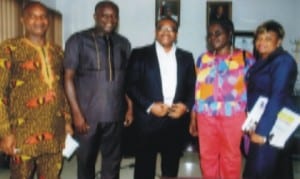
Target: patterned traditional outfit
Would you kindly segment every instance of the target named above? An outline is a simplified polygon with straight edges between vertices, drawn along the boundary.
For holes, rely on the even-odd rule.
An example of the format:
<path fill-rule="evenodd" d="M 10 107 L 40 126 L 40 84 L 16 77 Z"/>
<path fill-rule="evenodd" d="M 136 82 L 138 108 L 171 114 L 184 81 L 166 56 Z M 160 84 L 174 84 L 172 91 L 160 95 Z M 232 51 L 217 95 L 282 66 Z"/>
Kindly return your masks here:
<path fill-rule="evenodd" d="M 61 152 L 64 144 L 65 136 L 65 122 L 71 118 L 67 114 L 67 108 L 62 79 L 63 69 L 62 63 L 63 57 L 62 49 L 49 43 L 44 46 L 37 46 L 25 38 L 18 38 L 5 41 L 0 45 L 0 138 L 10 133 L 14 133 L 16 140 L 16 146 L 18 153 L 11 161 L 12 178 L 27 178 L 30 176 L 35 164 L 36 165 L 39 178 L 51 178 L 49 179 L 59 178 L 58 174 L 62 166 L 62 157 Z"/>
<path fill-rule="evenodd" d="M 246 86 L 244 78 L 247 71 L 254 61 L 251 54 L 238 50 L 237 50 L 228 55 L 215 55 L 209 52 L 202 55 L 198 60 L 196 66 L 197 75 L 195 96 L 196 102 L 194 109 L 197 114 L 197 119 L 200 150 L 200 164 L 202 171 L 203 177 L 214 178 L 217 176 L 239 178 L 241 169 L 241 156 L 239 147 L 242 134 L 241 127 L 242 124 L 245 119 L 246 97 Z"/>
<path fill-rule="evenodd" d="M 79 107 L 81 112 L 90 128 L 86 134 L 82 134 L 75 132 L 75 138 L 79 141 L 80 145 L 76 152 L 78 164 L 77 169 L 78 179 L 91 179 L 95 178 L 95 166 L 98 153 L 101 151 L 101 178 L 119 178 L 119 171 L 121 159 L 121 140 L 123 128 L 123 123 L 126 111 L 125 88 L 125 78 L 127 65 L 131 47 L 128 39 L 117 33 L 112 33 L 107 36 L 97 34 L 95 28 L 91 28 L 74 34 L 69 38 L 66 44 L 64 66 L 66 70 L 70 70 L 75 72 L 74 79 L 74 84 Z"/>

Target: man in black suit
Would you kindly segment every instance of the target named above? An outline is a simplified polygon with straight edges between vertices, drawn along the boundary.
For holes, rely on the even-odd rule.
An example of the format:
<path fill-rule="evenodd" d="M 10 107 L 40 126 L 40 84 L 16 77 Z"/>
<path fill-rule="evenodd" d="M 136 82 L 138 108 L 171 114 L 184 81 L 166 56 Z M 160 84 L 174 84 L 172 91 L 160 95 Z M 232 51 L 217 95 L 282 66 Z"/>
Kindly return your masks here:
<path fill-rule="evenodd" d="M 155 175 L 156 154 L 161 153 L 161 163 L 162 177 L 176 177 L 178 172 L 180 155 L 182 155 L 184 136 L 187 130 L 187 125 L 189 118 L 189 112 L 194 102 L 194 93 L 195 73 L 194 62 L 192 54 L 176 47 L 175 43 L 177 36 L 178 25 L 176 21 L 169 17 L 164 17 L 157 22 L 156 27 L 156 40 L 154 44 L 133 50 L 130 59 L 127 79 L 128 85 L 128 95 L 133 100 L 135 124 L 137 129 L 138 141 L 134 177 L 136 179 L 154 179 Z"/>

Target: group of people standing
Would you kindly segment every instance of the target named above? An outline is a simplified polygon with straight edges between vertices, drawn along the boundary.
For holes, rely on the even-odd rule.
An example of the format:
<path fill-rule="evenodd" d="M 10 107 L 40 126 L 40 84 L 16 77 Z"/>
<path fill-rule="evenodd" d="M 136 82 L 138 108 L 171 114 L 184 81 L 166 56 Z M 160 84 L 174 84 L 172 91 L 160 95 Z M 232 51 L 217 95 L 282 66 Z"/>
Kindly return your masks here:
<path fill-rule="evenodd" d="M 285 105 L 296 110 L 291 98 L 297 72 L 295 61 L 281 46 L 284 35 L 284 31 L 281 25 L 274 21 L 268 21 L 259 26 L 256 32 L 254 41 L 256 53 L 255 58 L 252 53 L 234 48 L 234 25 L 229 19 L 221 19 L 210 22 L 207 33 L 208 51 L 200 56 L 195 64 L 192 54 L 176 46 L 178 23 L 170 17 L 165 17 L 157 21 L 154 44 L 132 50 L 129 41 L 116 32 L 119 18 L 119 7 L 111 1 L 101 1 L 96 4 L 94 13 L 95 27 L 73 34 L 67 41 L 64 54 L 59 47 L 47 42 L 46 37 L 49 23 L 48 8 L 39 2 L 30 2 L 24 7 L 21 21 L 25 29 L 24 37 L 6 40 L 0 44 L 0 146 L 2 151 L 11 156 L 11 179 L 32 178 L 36 170 L 38 178 L 53 179 L 58 178 L 62 167 L 62 151 L 66 134 L 72 134 L 80 144 L 76 153 L 78 166 L 77 171 L 78 179 L 95 179 L 95 165 L 99 149 L 102 157 L 101 179 L 118 179 L 122 156 L 122 139 L 123 129 L 134 122 L 136 127 L 137 147 L 135 154 L 135 164 L 134 179 L 155 179 L 156 154 L 161 153 L 161 176 L 167 178 L 176 177 L 187 131 L 199 138 L 200 160 L 201 173 L 204 178 L 259 178 L 294 178 L 287 145 L 284 149 L 278 149 L 268 145 L 269 133 L 275 122 L 278 111 Z M 246 117 L 246 112 L 251 110 L 259 95 L 268 96 L 269 102 L 255 131 L 248 132 L 251 142 L 243 176 L 241 176 L 242 160 L 240 144 L 243 133 L 240 129 Z"/>
<path fill-rule="evenodd" d="M 294 58 L 282 49 L 282 42 L 284 35 L 284 28 L 277 22 L 272 20 L 265 22 L 258 27 L 254 36 L 254 47 L 256 52 L 254 56 L 250 53 L 239 49 L 234 49 L 234 28 L 233 23 L 229 20 L 216 20 L 209 24 L 207 37 L 210 50 L 199 57 L 196 63 L 196 70 L 197 76 L 195 90 L 195 102 L 190 125 L 190 133 L 194 136 L 199 136 L 200 164 L 202 175 L 206 178 L 237 178 L 254 179 L 293 178 L 293 171 L 291 155 L 291 145 L 289 141 L 284 149 L 279 149 L 269 144 L 269 134 L 277 118 L 277 114 L 283 107 L 287 107 L 299 113 L 292 96 L 297 73 L 297 66 Z M 267 97 L 269 101 L 255 130 L 246 133 L 249 137 L 251 142 L 244 169 L 243 175 L 241 175 L 242 165 L 242 158 L 240 148 L 242 135 L 246 134 L 240 129 L 245 119 L 247 114 L 253 107 L 259 96 Z"/>

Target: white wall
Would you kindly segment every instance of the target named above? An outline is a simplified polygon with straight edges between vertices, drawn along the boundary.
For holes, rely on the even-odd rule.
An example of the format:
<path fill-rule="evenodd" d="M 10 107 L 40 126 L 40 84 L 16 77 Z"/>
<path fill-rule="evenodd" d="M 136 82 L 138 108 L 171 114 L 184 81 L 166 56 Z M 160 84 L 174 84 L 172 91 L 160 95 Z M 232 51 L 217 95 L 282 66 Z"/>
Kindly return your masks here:
<path fill-rule="evenodd" d="M 295 24 L 298 24 L 296 31 L 297 30 L 298 39 L 300 39 L 300 24 L 299 26 L 300 22 L 299 24 L 300 12 L 299 8 L 300 6 L 300 1 L 295 0 L 296 2 L 295 8 L 296 16 L 294 17 L 299 17 L 296 19 L 298 19 L 297 23 L 295 20 Z"/>
<path fill-rule="evenodd" d="M 299 33 L 300 23 L 294 23 L 297 21 L 297 17 L 296 12 L 299 16 L 299 12 L 300 5 L 299 0 L 253 0 L 249 1 L 245 0 L 235 0 L 233 3 L 233 20 L 235 24 L 237 30 L 255 30 L 258 25 L 266 20 L 273 19 L 277 21 L 282 24 L 286 32 L 286 36 L 284 40 L 283 45 L 286 49 L 291 52 L 293 46 L 290 41 L 295 39 L 298 35 L 300 38 Z"/>
<path fill-rule="evenodd" d="M 55 10 L 56 8 L 56 0 L 30 0 L 33 1 L 39 1 L 43 3 L 48 7 L 51 9 Z"/>
<path fill-rule="evenodd" d="M 235 26 L 237 30 L 254 30 L 262 22 L 269 19 L 275 19 L 283 25 L 286 31 L 286 37 L 284 43 L 284 47 L 291 52 L 293 46 L 290 41 L 300 37 L 300 25 L 299 21 L 300 15 L 300 0 L 232 0 L 233 9 L 232 16 Z M 112 0 L 120 6 L 120 19 L 119 32 L 127 37 L 131 42 L 134 47 L 145 45 L 153 42 L 154 37 L 155 9 L 155 0 Z M 194 55 L 195 58 L 205 50 L 206 44 L 205 40 L 206 30 L 206 0 L 181 0 L 181 21 L 178 39 L 178 46 L 191 51 Z M 51 1 L 50 5 L 55 5 L 57 10 L 63 14 L 63 38 L 64 42 L 73 33 L 80 30 L 93 26 L 94 23 L 93 18 L 94 7 L 98 0 L 55 0 L 57 3 L 53 3 L 54 0 L 41 0 L 44 2 Z"/>
<path fill-rule="evenodd" d="M 128 1 L 122 0 L 113 0 L 120 6 L 120 17 L 119 32 L 127 37 L 131 42 L 133 47 L 141 46 L 148 44 L 153 43 L 154 39 L 155 21 L 155 0 L 132 0 Z M 206 20 L 204 15 L 206 11 L 205 8 L 206 2 L 201 0 L 181 0 L 181 21 L 178 39 L 178 45 L 183 48 L 190 50 L 196 58 L 205 48 L 205 36 L 206 30 L 205 28 Z M 57 10 L 62 12 L 64 25 L 63 36 L 64 43 L 68 37 L 73 33 L 79 30 L 93 26 L 94 22 L 93 17 L 94 7 L 98 0 L 92 0 L 88 1 L 80 0 L 72 0 L 71 4 L 65 0 L 63 1 L 57 1 Z M 198 7 L 196 8 L 190 8 L 192 7 Z"/>

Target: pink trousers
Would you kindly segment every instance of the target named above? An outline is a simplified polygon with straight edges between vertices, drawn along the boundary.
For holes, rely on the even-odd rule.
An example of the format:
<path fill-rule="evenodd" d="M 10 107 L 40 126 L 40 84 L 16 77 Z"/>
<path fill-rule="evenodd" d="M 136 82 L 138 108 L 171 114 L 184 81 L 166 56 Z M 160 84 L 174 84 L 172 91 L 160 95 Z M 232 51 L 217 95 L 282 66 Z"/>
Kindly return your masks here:
<path fill-rule="evenodd" d="M 199 144 L 200 152 L 200 166 L 203 178 L 206 179 L 237 179 L 241 178 L 242 158 L 240 149 L 240 145 L 242 134 L 241 127 L 245 119 L 245 113 L 240 113 L 230 117 L 222 116 L 213 116 L 197 115 L 198 127 Z"/>

